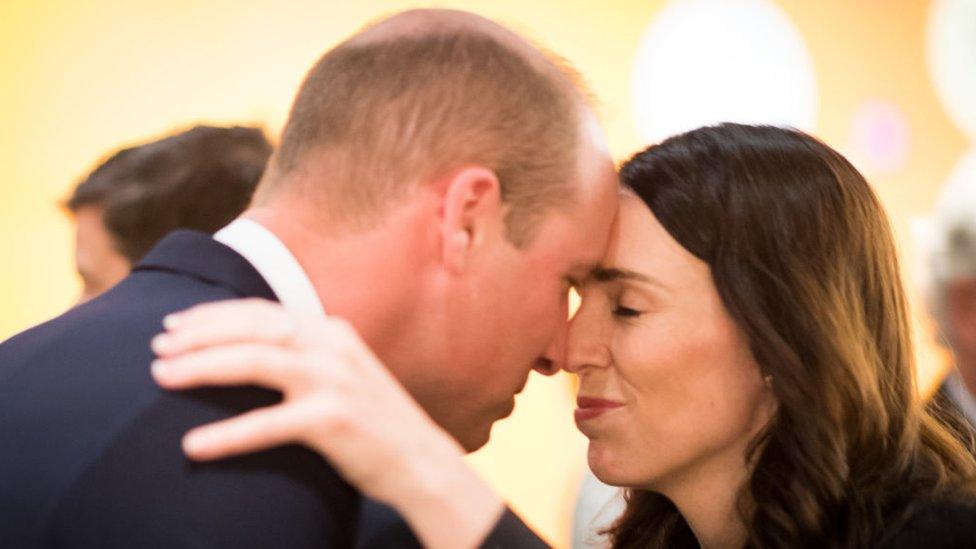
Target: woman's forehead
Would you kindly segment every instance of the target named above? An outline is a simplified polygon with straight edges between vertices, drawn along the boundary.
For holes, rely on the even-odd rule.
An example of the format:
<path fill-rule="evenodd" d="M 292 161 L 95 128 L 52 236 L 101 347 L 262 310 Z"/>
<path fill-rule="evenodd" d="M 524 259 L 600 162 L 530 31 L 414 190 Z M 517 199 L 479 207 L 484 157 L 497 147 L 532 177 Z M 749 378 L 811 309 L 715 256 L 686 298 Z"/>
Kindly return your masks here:
<path fill-rule="evenodd" d="M 707 273 L 707 265 L 684 248 L 671 236 L 640 198 L 633 195 L 621 194 L 620 208 L 608 252 L 602 263 L 603 267 L 643 273 L 665 281 L 673 278 L 676 283 L 684 276 L 696 275 L 703 270 Z"/>

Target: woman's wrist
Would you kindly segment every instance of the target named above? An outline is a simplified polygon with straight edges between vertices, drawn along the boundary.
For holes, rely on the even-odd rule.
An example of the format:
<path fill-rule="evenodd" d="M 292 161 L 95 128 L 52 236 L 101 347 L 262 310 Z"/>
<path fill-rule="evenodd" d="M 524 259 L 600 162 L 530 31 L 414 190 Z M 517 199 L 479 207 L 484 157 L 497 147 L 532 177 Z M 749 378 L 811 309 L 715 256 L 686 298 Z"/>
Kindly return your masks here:
<path fill-rule="evenodd" d="M 435 549 L 476 548 L 486 539 L 504 511 L 504 504 L 485 482 L 464 461 L 460 454 L 457 461 L 449 464 L 440 463 L 429 471 L 426 476 L 398 508 L 424 546 Z"/>
<path fill-rule="evenodd" d="M 479 546 L 488 535 L 504 511 L 504 503 L 466 462 L 464 449 L 449 435 L 438 427 L 436 436 L 424 437 L 423 451 L 417 453 L 417 458 L 400 460 L 407 467 L 398 475 L 401 485 L 387 492 L 390 496 L 387 502 L 399 511 L 426 548 L 474 548 Z"/>

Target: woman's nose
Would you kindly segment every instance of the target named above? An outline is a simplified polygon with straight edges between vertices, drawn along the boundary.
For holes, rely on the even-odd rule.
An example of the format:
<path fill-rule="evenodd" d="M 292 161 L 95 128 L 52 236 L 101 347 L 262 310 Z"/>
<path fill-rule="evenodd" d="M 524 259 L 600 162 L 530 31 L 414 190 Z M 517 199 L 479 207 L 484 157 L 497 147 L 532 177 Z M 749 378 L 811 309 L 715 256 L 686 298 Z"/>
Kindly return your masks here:
<path fill-rule="evenodd" d="M 596 311 L 589 311 L 584 305 L 570 323 L 566 345 L 565 362 L 563 368 L 568 372 L 576 374 L 589 367 L 606 367 L 609 363 L 610 354 L 607 339 L 606 327 L 596 317 Z"/>

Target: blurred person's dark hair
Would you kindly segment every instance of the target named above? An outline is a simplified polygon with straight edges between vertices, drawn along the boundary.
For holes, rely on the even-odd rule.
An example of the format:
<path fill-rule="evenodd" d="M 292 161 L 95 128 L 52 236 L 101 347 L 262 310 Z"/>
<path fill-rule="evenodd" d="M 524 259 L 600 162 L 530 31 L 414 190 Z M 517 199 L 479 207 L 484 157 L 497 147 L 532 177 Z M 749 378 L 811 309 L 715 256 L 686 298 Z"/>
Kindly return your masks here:
<path fill-rule="evenodd" d="M 197 126 L 186 131 L 120 150 L 101 163 L 76 186 L 64 205 L 72 214 L 76 230 L 75 261 L 77 270 L 83 282 L 81 301 L 92 298 L 121 281 L 133 266 L 167 233 L 179 228 L 194 229 L 212 233 L 227 224 L 246 208 L 273 148 L 259 128 Z"/>
<path fill-rule="evenodd" d="M 157 140 L 123 149 L 100 164 L 76 186 L 64 205 L 73 213 L 88 205 L 101 208 L 103 223 L 120 253 L 132 263 L 138 261 L 161 237 L 178 228 L 188 228 L 213 233 L 239 215 L 248 204 L 273 148 L 260 128 L 196 126 L 189 130 Z"/>

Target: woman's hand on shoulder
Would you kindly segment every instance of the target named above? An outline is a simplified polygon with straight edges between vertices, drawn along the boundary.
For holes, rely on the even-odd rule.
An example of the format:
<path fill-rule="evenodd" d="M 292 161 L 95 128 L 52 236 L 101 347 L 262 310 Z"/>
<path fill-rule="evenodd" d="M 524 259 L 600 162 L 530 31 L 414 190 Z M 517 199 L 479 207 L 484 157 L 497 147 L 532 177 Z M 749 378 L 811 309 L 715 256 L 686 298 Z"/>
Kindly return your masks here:
<path fill-rule="evenodd" d="M 277 304 L 255 298 L 203 304 L 165 318 L 164 331 L 151 342 L 158 357 L 151 369 L 157 383 L 168 390 L 181 390 L 206 386 L 259 386 L 280 391 L 282 402 L 223 421 L 193 429 L 183 439 L 184 452 L 193 460 L 213 460 L 292 443 L 302 444 L 320 453 L 352 484 L 371 497 L 397 507 L 425 543 L 436 546 L 477 545 L 501 513 L 502 503 L 464 463 L 462 447 L 430 418 L 371 351 L 351 325 L 342 319 L 295 316 Z M 458 523 L 445 522 L 453 513 Z"/>

